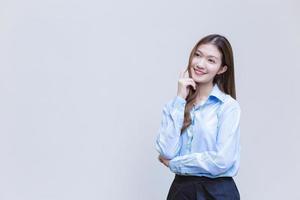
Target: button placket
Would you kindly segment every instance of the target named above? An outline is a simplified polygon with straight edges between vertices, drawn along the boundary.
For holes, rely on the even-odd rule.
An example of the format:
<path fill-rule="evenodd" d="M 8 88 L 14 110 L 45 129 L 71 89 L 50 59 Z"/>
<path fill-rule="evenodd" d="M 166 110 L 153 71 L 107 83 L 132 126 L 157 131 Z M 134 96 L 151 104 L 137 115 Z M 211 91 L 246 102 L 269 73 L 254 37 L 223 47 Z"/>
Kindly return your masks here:
<path fill-rule="evenodd" d="M 191 111 L 191 116 L 192 122 L 190 126 L 187 131 L 188 136 L 188 140 L 187 147 L 190 154 L 191 152 L 191 146 L 193 139 L 194 129 L 194 125 L 195 117 L 194 106 Z"/>

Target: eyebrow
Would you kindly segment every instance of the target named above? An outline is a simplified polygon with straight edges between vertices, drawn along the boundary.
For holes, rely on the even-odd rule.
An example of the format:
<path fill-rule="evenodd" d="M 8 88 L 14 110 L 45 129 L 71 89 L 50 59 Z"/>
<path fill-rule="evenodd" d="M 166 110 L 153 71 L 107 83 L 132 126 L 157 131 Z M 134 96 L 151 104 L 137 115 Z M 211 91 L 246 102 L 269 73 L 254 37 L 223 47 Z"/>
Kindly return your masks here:
<path fill-rule="evenodd" d="M 209 55 L 206 57 L 212 57 L 216 59 L 219 59 L 215 56 Z M 204 54 L 198 49 L 197 48 L 196 52 L 201 52 L 199 53 Z"/>

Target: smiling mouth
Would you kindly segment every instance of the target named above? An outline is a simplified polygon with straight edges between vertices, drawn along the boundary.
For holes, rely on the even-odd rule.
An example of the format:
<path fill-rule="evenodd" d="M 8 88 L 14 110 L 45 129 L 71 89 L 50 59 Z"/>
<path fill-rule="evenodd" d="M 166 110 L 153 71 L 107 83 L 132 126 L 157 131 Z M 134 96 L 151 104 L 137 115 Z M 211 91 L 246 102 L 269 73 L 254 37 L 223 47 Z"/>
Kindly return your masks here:
<path fill-rule="evenodd" d="M 202 75 L 207 73 L 204 73 L 204 72 L 200 70 L 194 69 L 194 72 L 198 75 Z"/>

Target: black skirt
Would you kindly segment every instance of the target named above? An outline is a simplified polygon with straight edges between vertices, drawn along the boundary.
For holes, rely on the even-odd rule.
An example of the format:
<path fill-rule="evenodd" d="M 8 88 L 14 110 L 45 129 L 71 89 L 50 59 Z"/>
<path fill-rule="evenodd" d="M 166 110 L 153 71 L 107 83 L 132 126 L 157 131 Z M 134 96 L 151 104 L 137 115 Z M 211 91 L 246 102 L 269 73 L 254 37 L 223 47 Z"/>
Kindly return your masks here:
<path fill-rule="evenodd" d="M 168 193 L 167 200 L 240 200 L 240 195 L 237 187 L 233 178 L 231 177 L 224 177 L 212 178 L 201 176 L 185 176 L 176 174 Z"/>

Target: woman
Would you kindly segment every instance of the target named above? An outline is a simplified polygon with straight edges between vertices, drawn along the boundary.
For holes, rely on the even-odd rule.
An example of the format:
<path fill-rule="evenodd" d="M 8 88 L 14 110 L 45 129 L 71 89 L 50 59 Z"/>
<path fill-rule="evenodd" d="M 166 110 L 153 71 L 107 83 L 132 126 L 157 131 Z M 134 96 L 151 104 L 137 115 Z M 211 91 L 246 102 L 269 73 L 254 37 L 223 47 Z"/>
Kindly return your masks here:
<path fill-rule="evenodd" d="M 239 191 L 232 177 L 236 175 L 238 171 L 240 162 L 240 118 L 241 110 L 239 104 L 236 99 L 234 75 L 234 67 L 232 47 L 227 39 L 223 36 L 216 34 L 211 34 L 201 39 L 194 47 L 191 52 L 187 69 L 181 72 L 178 82 L 178 86 L 177 95 L 164 106 L 163 111 L 163 115 L 156 142 L 156 148 L 160 154 L 158 159 L 173 172 L 175 173 L 175 177 L 169 190 L 167 200 L 191 200 L 195 199 L 200 200 L 210 199 L 221 200 L 235 200 L 240 199 Z"/>

